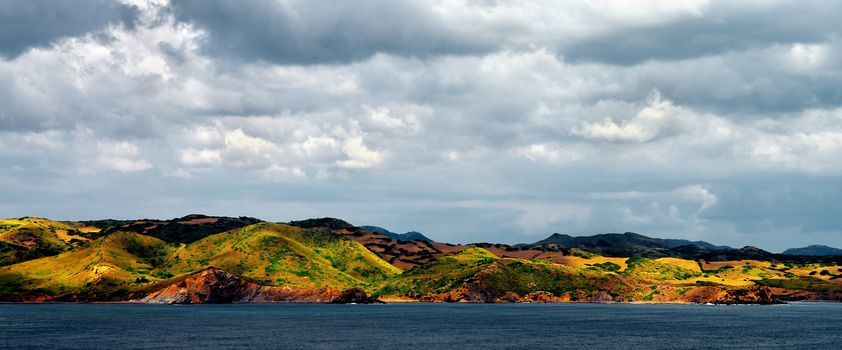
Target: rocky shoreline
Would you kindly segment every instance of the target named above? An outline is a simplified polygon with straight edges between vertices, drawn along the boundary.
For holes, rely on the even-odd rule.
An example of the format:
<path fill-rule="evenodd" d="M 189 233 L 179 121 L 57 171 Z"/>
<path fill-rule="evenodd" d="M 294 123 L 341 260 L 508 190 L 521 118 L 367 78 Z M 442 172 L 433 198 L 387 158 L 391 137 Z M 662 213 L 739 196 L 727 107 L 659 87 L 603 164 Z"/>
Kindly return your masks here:
<path fill-rule="evenodd" d="M 187 276 L 169 285 L 139 297 L 116 303 L 165 304 L 216 304 L 239 303 L 302 303 L 325 304 L 361 304 L 386 303 L 386 301 L 369 296 L 364 290 L 357 288 L 341 290 L 331 287 L 324 287 L 309 289 L 265 285 L 233 274 L 215 267 L 210 267 Z M 512 292 L 499 292 L 492 290 L 477 282 L 471 282 L 448 292 L 417 297 L 382 296 L 390 302 L 453 303 L 611 303 L 693 304 L 780 304 L 786 302 L 773 293 L 771 287 L 755 286 L 740 288 L 726 288 L 718 286 L 704 286 L 688 288 L 680 293 L 666 288 L 651 300 L 636 300 L 612 295 L 607 289 L 588 294 L 583 291 L 578 295 L 565 294 L 557 296 L 547 292 L 537 291 L 522 295 Z M 27 300 L 4 300 L 13 303 L 73 303 L 98 302 L 95 300 L 85 300 L 73 295 L 33 297 Z M 822 295 L 800 295 L 799 300 L 818 300 Z"/>

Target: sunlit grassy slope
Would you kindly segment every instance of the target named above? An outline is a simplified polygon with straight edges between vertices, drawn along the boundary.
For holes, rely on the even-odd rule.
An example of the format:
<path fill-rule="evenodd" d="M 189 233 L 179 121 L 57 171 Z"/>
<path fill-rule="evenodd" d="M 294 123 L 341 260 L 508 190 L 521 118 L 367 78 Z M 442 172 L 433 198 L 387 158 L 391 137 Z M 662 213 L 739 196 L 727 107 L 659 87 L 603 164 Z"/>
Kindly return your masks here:
<path fill-rule="evenodd" d="M 304 288 L 327 286 L 338 288 L 361 287 L 367 288 L 400 271 L 355 242 L 324 229 L 302 229 L 279 224 L 262 223 L 210 236 L 190 244 L 167 243 L 157 238 L 129 232 L 118 232 L 87 243 L 65 253 L 16 264 L 0 269 L 0 294 L 37 294 L 54 295 L 68 293 L 101 300 L 118 299 L 138 290 L 144 290 L 210 266 L 218 267 L 230 272 L 271 285 L 281 285 Z"/>
<path fill-rule="evenodd" d="M 675 258 L 648 259 L 644 258 L 628 258 L 621 262 L 614 258 L 607 258 L 596 255 L 543 259 L 543 255 L 537 255 L 538 259 L 501 258 L 484 249 L 472 247 L 425 265 L 416 267 L 390 279 L 377 291 L 378 295 L 416 298 L 451 292 L 472 284 L 479 285 L 497 298 L 511 292 L 520 295 L 536 292 L 548 292 L 556 296 L 568 295 L 573 300 L 586 300 L 601 290 L 624 300 L 652 301 L 657 300 L 675 300 L 694 287 L 716 285 L 727 287 L 740 287 L 759 285 L 797 290 L 827 292 L 842 292 L 842 267 L 819 264 L 791 265 L 749 260 L 715 264 Z"/>
<path fill-rule="evenodd" d="M 410 269 L 386 282 L 378 293 L 418 297 L 431 294 L 447 292 L 461 286 L 470 279 L 489 267 L 493 263 L 500 259 L 483 248 L 470 247 L 453 254 L 444 257 L 432 263 Z"/>
<path fill-rule="evenodd" d="M 18 219 L 0 219 L 0 266 L 8 265 L 45 256 L 55 255 L 64 251 L 71 247 L 70 238 L 62 239 L 61 236 L 74 229 L 70 224 L 38 218 L 22 218 Z"/>
<path fill-rule="evenodd" d="M 118 297 L 138 287 L 138 284 L 155 278 L 147 275 L 175 249 L 162 241 L 155 238 L 131 233 L 119 232 L 83 245 L 65 253 L 24 262 L 0 269 L 0 291 L 9 294 L 38 294 L 55 295 L 69 293 L 100 299 L 108 299 L 110 295 Z"/>
<path fill-rule="evenodd" d="M 572 249 L 569 254 L 550 251 L 508 251 L 502 248 L 461 247 L 403 272 L 348 236 L 325 228 L 304 228 L 272 223 L 259 223 L 208 236 L 191 243 L 166 242 L 157 238 L 134 232 L 101 233 L 77 223 L 68 223 L 31 218 L 0 220 L 0 262 L 8 265 L 0 267 L 0 300 L 37 300 L 41 297 L 57 300 L 123 300 L 166 286 L 191 274 L 212 266 L 263 284 L 308 289 L 327 286 L 339 289 L 357 287 L 380 296 L 418 298 L 454 293 L 485 293 L 502 299 L 513 293 L 521 296 L 536 292 L 568 297 L 572 300 L 587 300 L 598 293 L 623 300 L 673 300 L 694 287 L 711 285 L 730 287 L 764 285 L 784 290 L 842 292 L 842 266 L 828 263 L 795 264 L 750 260 L 709 262 L 670 258 L 657 259 L 605 257 Z"/>
<path fill-rule="evenodd" d="M 208 266 L 214 266 L 239 275 L 272 285 L 290 285 L 300 287 L 315 287 L 326 285 L 341 288 L 367 286 L 392 275 L 399 274 L 400 270 L 384 261 L 356 242 L 322 228 L 303 229 L 280 224 L 260 223 L 225 233 L 214 235 L 182 247 L 161 267 L 169 273 L 178 275 L 192 272 Z"/>
<path fill-rule="evenodd" d="M 531 260 L 508 258 L 499 258 L 483 248 L 471 247 L 426 265 L 414 268 L 388 280 L 377 293 L 384 295 L 400 295 L 412 297 L 420 297 L 433 294 L 445 293 L 472 283 L 477 283 L 497 298 L 508 292 L 523 295 L 534 292 L 548 292 L 557 296 L 574 293 L 580 290 L 591 292 L 602 289 L 611 289 L 618 293 L 625 293 L 629 287 L 617 275 L 593 268 L 581 269 L 539 260 Z"/>

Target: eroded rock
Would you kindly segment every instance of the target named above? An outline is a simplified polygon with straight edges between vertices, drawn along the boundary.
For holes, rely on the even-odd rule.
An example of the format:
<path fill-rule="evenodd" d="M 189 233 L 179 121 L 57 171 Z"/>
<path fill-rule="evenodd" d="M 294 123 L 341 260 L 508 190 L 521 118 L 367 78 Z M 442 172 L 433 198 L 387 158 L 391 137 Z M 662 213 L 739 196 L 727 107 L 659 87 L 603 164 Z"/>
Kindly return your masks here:
<path fill-rule="evenodd" d="M 770 288 L 763 286 L 753 286 L 749 287 L 728 289 L 722 287 L 710 286 L 698 288 L 690 291 L 685 294 L 686 300 L 690 302 L 697 303 L 732 304 L 775 304 L 782 302 L 774 296 Z"/>
<path fill-rule="evenodd" d="M 329 303 L 341 296 L 340 291 L 334 288 L 326 287 L 311 289 L 299 289 L 282 286 L 267 286 L 251 281 L 214 267 L 210 267 L 202 271 L 193 274 L 178 282 L 150 294 L 138 301 L 145 303 L 185 304 L 222 303 L 282 302 L 293 303 Z"/>

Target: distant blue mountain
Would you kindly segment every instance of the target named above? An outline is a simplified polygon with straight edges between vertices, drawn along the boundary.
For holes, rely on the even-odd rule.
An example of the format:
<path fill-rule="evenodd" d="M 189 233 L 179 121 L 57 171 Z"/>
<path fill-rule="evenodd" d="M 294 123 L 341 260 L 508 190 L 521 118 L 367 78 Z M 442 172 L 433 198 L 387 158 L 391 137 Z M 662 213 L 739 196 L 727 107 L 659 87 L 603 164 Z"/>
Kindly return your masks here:
<path fill-rule="evenodd" d="M 514 247 L 554 250 L 562 250 L 576 248 L 605 256 L 618 257 L 640 256 L 649 258 L 670 257 L 693 258 L 701 257 L 722 258 L 742 257 L 761 260 L 772 254 L 750 246 L 738 250 L 727 246 L 714 245 L 703 241 L 693 241 L 681 239 L 666 239 L 654 238 L 631 232 L 624 233 L 611 233 L 588 236 L 573 236 L 556 233 L 545 239 L 531 244 L 519 244 Z"/>
<path fill-rule="evenodd" d="M 822 245 L 810 245 L 810 246 L 799 248 L 791 248 L 786 250 L 781 254 L 789 255 L 812 256 L 842 256 L 842 249 L 835 248 Z"/>
<path fill-rule="evenodd" d="M 432 242 L 432 240 L 428 238 L 421 233 L 420 232 L 412 231 L 404 233 L 395 233 L 385 229 L 381 227 L 373 226 L 360 226 L 369 231 L 376 233 L 382 234 L 394 240 L 407 241 L 423 241 Z"/>

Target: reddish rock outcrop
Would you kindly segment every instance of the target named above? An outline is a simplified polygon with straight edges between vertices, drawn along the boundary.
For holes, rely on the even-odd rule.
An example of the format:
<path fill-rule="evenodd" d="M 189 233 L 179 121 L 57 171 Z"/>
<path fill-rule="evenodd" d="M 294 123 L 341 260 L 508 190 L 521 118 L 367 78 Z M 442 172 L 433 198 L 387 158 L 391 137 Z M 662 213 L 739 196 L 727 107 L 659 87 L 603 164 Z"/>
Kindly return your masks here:
<path fill-rule="evenodd" d="M 480 283 L 474 282 L 470 283 L 467 283 L 456 289 L 444 293 L 421 297 L 419 301 L 428 302 L 463 302 L 486 303 L 493 303 L 497 301 L 492 291 Z"/>
<path fill-rule="evenodd" d="M 568 293 L 561 296 L 556 296 L 549 292 L 543 291 L 535 291 L 522 296 L 513 292 L 506 292 L 500 297 L 496 298 L 495 303 L 521 303 L 525 302 L 534 303 L 547 303 L 566 302 L 570 302 L 570 297 Z"/>
<path fill-rule="evenodd" d="M 798 291 L 793 292 L 788 290 L 784 290 L 780 294 L 782 299 L 790 301 L 833 301 L 842 302 L 842 293 L 838 292 L 820 292 Z"/>
<path fill-rule="evenodd" d="M 299 303 L 318 303 L 371 302 L 370 298 L 361 290 L 353 289 L 343 292 L 331 287 L 325 287 L 313 289 L 300 289 L 283 286 L 267 286 L 251 281 L 214 267 L 210 267 L 202 271 L 195 273 L 176 283 L 147 295 L 137 301 L 145 303 L 186 304 L 217 303 L 249 303 L 272 302 Z"/>
<path fill-rule="evenodd" d="M 770 288 L 763 286 L 753 286 L 744 288 L 728 289 L 722 287 L 709 286 L 702 287 L 689 291 L 685 294 L 686 301 L 697 303 L 732 304 L 775 304 L 782 302 L 774 296 Z"/>
<path fill-rule="evenodd" d="M 361 289 L 357 288 L 351 288 L 344 291 L 337 297 L 331 301 L 331 303 L 338 304 L 349 304 L 354 303 L 359 304 L 363 304 L 382 303 L 382 301 L 376 299 L 368 296 L 366 292 Z"/>
<path fill-rule="evenodd" d="M 608 292 L 604 291 L 599 291 L 595 293 L 594 294 L 591 299 L 592 302 L 601 303 L 605 303 L 614 302 L 614 297 L 611 296 Z"/>

